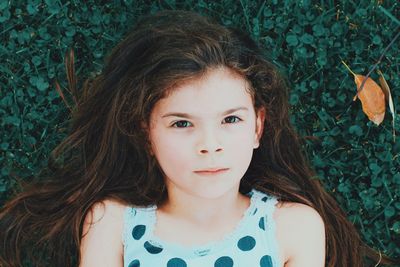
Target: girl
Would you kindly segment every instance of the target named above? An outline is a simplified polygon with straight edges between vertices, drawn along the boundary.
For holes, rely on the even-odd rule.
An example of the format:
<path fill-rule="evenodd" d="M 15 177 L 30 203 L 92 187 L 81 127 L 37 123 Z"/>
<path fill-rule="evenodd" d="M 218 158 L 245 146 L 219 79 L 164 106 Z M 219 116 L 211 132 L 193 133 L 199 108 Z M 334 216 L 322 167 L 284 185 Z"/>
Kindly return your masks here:
<path fill-rule="evenodd" d="M 375 263 L 391 263 L 389 259 L 363 244 L 356 230 L 331 196 L 324 191 L 318 180 L 311 179 L 314 174 L 302 153 L 298 137 L 289 122 L 287 85 L 273 65 L 266 61 L 257 45 L 245 34 L 237 30 L 223 27 L 212 20 L 187 11 L 164 11 L 142 19 L 133 30 L 113 51 L 102 73 L 95 79 L 86 83 L 73 114 L 72 131 L 66 140 L 56 148 L 49 164 L 48 180 L 21 193 L 4 206 L 0 216 L 1 266 L 23 266 L 27 258 L 37 266 L 169 266 L 263 266 L 283 267 L 363 266 L 367 257 Z"/>

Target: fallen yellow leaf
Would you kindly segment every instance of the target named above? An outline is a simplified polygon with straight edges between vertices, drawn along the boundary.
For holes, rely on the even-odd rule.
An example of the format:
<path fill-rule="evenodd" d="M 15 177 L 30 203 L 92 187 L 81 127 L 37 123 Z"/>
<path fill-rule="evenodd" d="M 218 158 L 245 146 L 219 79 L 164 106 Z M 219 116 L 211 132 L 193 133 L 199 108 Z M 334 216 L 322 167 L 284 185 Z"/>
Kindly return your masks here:
<path fill-rule="evenodd" d="M 382 90 L 378 84 L 374 80 L 369 77 L 366 81 L 361 91 L 359 91 L 360 87 L 362 83 L 365 78 L 366 77 L 362 75 L 356 74 L 348 67 L 346 63 L 342 61 L 342 62 L 346 67 L 353 75 L 357 88 L 357 93 L 353 99 L 354 102 L 358 97 L 361 101 L 362 107 L 363 112 L 367 115 L 369 119 L 377 125 L 378 125 L 383 121 L 385 114 L 385 96 Z"/>
<path fill-rule="evenodd" d="M 385 115 L 385 96 L 382 90 L 379 86 L 375 81 L 368 77 L 364 85 L 362 90 L 358 93 L 358 97 L 362 104 L 362 108 L 364 112 L 368 117 L 372 121 L 378 126 L 383 120 Z M 355 75 L 355 81 L 357 85 L 357 90 L 360 88 L 361 84 L 365 77 L 366 76 L 360 75 Z"/>

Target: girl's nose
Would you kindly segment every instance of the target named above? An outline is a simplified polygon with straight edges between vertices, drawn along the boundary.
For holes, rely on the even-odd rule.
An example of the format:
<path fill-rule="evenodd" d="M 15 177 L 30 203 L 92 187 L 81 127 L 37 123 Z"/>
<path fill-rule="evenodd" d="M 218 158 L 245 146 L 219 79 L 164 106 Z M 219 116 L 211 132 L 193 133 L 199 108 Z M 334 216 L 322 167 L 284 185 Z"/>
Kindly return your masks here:
<path fill-rule="evenodd" d="M 205 154 L 209 152 L 210 151 L 206 149 L 202 149 L 201 151 L 200 149 L 200 154 Z M 219 148 L 214 151 L 216 152 L 222 151 L 222 148 Z M 212 150 L 213 149 L 209 150 L 212 151 Z"/>
<path fill-rule="evenodd" d="M 216 152 L 220 152 L 223 150 L 222 146 L 219 141 L 216 135 L 213 131 L 206 131 L 202 136 L 200 140 L 198 150 L 200 154 L 212 153 Z"/>

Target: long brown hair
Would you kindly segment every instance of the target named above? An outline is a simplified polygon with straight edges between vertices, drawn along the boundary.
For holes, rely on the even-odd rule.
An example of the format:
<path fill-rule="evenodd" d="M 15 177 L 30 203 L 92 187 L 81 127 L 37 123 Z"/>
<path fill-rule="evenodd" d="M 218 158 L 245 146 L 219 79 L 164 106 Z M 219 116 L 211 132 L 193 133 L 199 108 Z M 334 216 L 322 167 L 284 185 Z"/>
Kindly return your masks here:
<path fill-rule="evenodd" d="M 288 84 L 273 65 L 266 60 L 261 49 L 248 35 L 236 29 L 223 27 L 211 19 L 186 11 L 164 11 L 142 18 L 124 40 L 113 49 L 102 72 L 96 78 L 87 80 L 82 89 L 76 95 L 77 103 L 73 110 L 69 136 L 51 153 L 47 169 L 40 174 L 42 182 L 31 185 L 3 206 L 0 216 L 0 262 L 2 266 L 22 266 L 27 258 L 37 266 L 72 266 L 79 262 L 83 220 L 93 204 L 108 198 L 115 199 L 126 204 L 138 206 L 163 203 L 166 196 L 161 168 L 149 151 L 149 142 L 146 129 L 152 109 L 156 102 L 166 96 L 176 83 L 199 76 L 211 68 L 225 66 L 237 72 L 250 82 L 256 108 L 265 107 L 267 112 L 263 135 L 260 141 L 260 147 L 255 150 L 251 163 L 241 182 L 241 193 L 254 188 L 276 196 L 283 201 L 299 202 L 315 208 L 324 219 L 326 231 L 326 266 L 356 267 L 365 266 L 366 258 L 370 258 L 373 262 L 390 263 L 390 259 L 381 255 L 364 244 L 356 230 L 334 199 L 323 188 L 304 155 L 300 140 L 289 121 Z M 69 76 L 74 78 L 73 68 L 69 66 Z M 70 87 L 76 86 L 70 78 Z"/>

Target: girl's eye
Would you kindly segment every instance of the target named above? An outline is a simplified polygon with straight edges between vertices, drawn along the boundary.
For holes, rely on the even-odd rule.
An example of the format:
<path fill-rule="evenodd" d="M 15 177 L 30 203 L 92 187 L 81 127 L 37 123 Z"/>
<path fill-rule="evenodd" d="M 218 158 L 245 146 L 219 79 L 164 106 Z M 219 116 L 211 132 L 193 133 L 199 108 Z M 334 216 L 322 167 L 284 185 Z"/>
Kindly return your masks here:
<path fill-rule="evenodd" d="M 176 128 L 187 128 L 190 122 L 183 120 L 179 121 L 178 121 L 171 125 L 171 127 Z M 243 120 L 236 116 L 228 116 L 230 117 L 226 117 L 225 120 L 228 121 L 229 124 L 236 123 Z M 237 121 L 234 120 L 238 119 L 237 120 Z"/>
<path fill-rule="evenodd" d="M 190 122 L 182 120 L 180 121 L 178 121 L 173 124 L 172 125 L 173 128 L 188 128 L 183 126 L 184 125 L 188 125 L 186 124 Z M 179 127 L 182 126 L 184 127 Z"/>
<path fill-rule="evenodd" d="M 229 123 L 233 123 L 232 120 L 232 118 L 235 119 L 239 120 L 237 122 L 241 121 L 243 120 L 236 116 L 230 116 L 225 119 L 231 118 L 230 119 L 229 121 L 232 121 Z"/>

